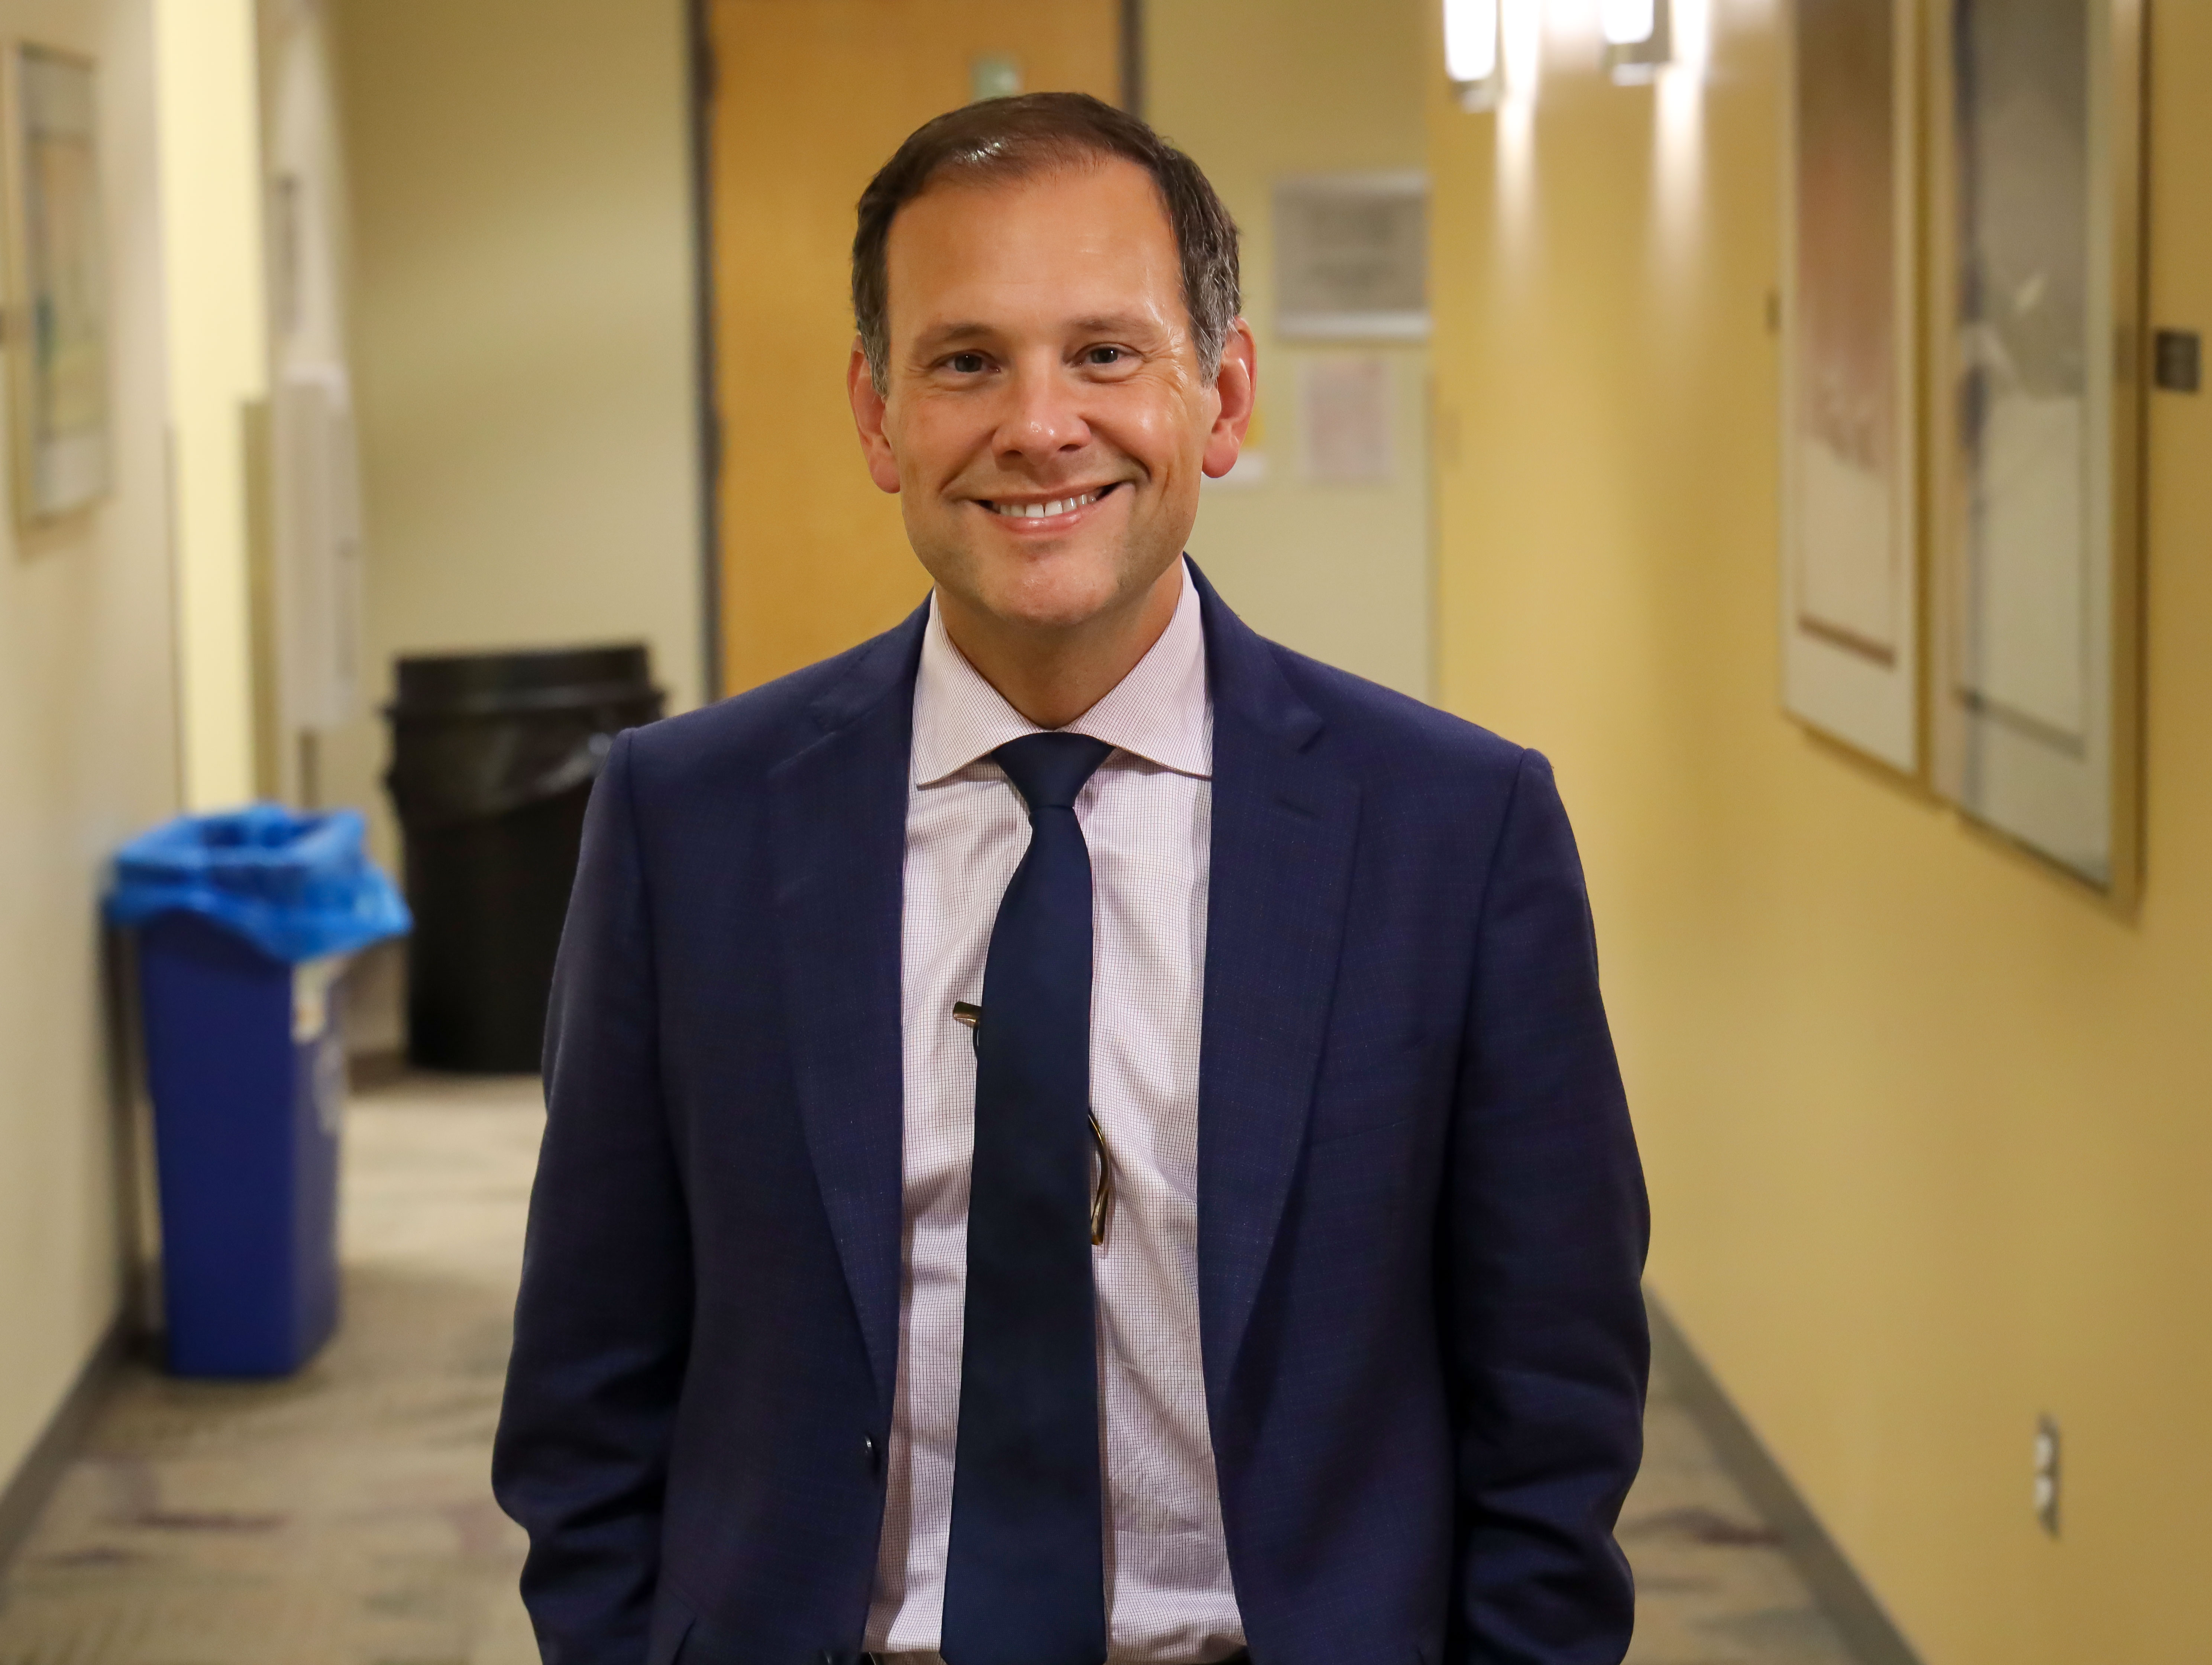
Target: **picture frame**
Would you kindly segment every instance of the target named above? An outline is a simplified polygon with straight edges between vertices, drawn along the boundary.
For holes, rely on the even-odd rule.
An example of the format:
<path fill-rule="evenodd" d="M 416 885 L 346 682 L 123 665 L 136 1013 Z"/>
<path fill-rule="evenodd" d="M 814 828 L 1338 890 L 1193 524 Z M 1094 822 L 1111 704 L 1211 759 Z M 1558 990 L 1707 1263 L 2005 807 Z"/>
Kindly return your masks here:
<path fill-rule="evenodd" d="M 16 522 L 28 529 L 83 512 L 107 495 L 112 476 L 110 356 L 105 220 L 100 181 L 95 64 L 88 56 L 17 40 L 7 46 L 0 112 L 0 158 L 6 170 L 6 272 L 5 343 L 9 362 L 12 491 Z"/>
<path fill-rule="evenodd" d="M 1910 777 L 1923 772 L 1918 220 L 1920 28 L 1912 0 L 1800 0 L 1786 9 L 1782 286 L 1781 677 L 1784 709 L 1809 727 Z"/>
<path fill-rule="evenodd" d="M 1277 180 L 1273 198 L 1276 252 L 1275 331 L 1284 339 L 1302 342 L 1420 342 L 1430 335 L 1430 315 L 1426 291 L 1428 179 L 1421 170 L 1387 170 L 1295 176 Z"/>
<path fill-rule="evenodd" d="M 2142 287 L 2143 28 L 2141 0 L 1948 0 L 1934 10 L 1930 185 L 1931 678 L 1932 783 L 1959 811 L 2126 907 L 2141 885 L 2141 437 L 2146 362 Z"/>

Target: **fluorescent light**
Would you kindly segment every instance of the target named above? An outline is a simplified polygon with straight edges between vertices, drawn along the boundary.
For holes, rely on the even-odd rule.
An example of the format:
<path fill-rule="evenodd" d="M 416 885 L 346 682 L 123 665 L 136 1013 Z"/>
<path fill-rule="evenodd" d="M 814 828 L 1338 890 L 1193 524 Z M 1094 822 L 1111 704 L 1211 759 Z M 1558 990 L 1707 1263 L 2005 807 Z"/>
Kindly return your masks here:
<path fill-rule="evenodd" d="M 1604 39 L 1611 46 L 1638 45 L 1650 40 L 1657 23 L 1656 0 L 1601 0 L 1601 22 Z"/>
<path fill-rule="evenodd" d="M 1449 79 L 1463 88 L 1494 83 L 1499 67 L 1499 0 L 1443 0 L 1443 27 L 1446 68 Z"/>
<path fill-rule="evenodd" d="M 1601 25 L 1606 44 L 1604 64 L 1616 83 L 1648 82 L 1654 79 L 1658 70 L 1673 60 L 1670 0 L 1600 0 Z"/>

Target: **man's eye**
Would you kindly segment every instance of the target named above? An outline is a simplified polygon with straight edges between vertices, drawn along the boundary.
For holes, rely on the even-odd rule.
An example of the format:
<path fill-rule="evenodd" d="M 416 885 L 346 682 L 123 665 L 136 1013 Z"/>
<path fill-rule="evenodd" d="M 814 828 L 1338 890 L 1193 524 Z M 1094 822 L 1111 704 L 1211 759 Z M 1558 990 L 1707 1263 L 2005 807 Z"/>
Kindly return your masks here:
<path fill-rule="evenodd" d="M 1092 366 L 1111 366 L 1122 361 L 1127 355 L 1125 349 L 1112 346 L 1099 346 L 1086 350 L 1085 361 Z"/>
<path fill-rule="evenodd" d="M 947 362 L 948 368 L 959 374 L 979 374 L 985 368 L 985 361 L 982 355 L 974 352 L 964 352 L 951 355 Z"/>

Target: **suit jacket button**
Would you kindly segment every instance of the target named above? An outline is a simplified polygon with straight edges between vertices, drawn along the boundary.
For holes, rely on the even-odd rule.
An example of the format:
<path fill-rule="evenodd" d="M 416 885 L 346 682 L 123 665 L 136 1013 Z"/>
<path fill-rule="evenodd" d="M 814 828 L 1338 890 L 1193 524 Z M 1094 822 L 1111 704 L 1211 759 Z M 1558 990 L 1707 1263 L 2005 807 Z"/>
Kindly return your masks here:
<path fill-rule="evenodd" d="M 872 1432 L 863 1436 L 863 1447 L 865 1457 L 872 1474 L 880 1474 L 881 1466 L 881 1451 L 879 1443 Z"/>

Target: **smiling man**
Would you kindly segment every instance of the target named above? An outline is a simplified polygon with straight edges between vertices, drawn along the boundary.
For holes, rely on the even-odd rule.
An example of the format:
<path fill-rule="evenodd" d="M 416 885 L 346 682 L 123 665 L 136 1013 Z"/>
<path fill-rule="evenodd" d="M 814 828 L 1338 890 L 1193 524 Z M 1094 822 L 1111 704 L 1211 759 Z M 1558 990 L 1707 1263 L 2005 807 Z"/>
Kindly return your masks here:
<path fill-rule="evenodd" d="M 523 1586 L 548 1665 L 1601 1665 L 1626 1651 L 1633 1591 L 1611 1531 L 1641 1451 L 1644 1194 L 1601 1000 L 1583 878 L 1548 767 L 1537 754 L 1261 640 L 1239 622 L 1185 556 L 1203 477 L 1231 468 L 1253 408 L 1256 349 L 1239 312 L 1236 229 L 1198 167 L 1133 118 L 1073 94 L 971 105 L 919 129 L 867 188 L 854 247 L 851 401 L 868 471 L 899 501 L 933 597 L 888 635 L 728 702 L 620 737 L 594 796 L 547 1037 L 548 1116 L 494 1479 L 532 1538 Z"/>

